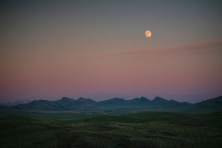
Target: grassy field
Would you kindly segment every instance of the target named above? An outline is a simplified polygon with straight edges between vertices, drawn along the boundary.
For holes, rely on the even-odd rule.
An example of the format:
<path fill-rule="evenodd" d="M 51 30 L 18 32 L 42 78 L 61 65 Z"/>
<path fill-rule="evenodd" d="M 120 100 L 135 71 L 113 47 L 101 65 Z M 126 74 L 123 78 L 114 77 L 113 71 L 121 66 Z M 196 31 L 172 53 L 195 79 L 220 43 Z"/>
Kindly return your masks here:
<path fill-rule="evenodd" d="M 140 148 L 144 147 L 155 148 L 176 147 L 174 148 L 183 147 L 191 148 L 194 147 L 220 147 L 222 144 L 222 112 L 195 114 L 187 114 L 167 112 L 143 112 L 131 114 L 111 114 L 87 113 L 65 112 L 30 112 L 21 117 L 21 113 L 13 114 L 1 115 L 0 120 L 0 147 L 7 148 L 20 147 L 24 148 L 33 147 L 63 148 L 68 147 L 79 147 L 112 148 L 129 147 Z"/>

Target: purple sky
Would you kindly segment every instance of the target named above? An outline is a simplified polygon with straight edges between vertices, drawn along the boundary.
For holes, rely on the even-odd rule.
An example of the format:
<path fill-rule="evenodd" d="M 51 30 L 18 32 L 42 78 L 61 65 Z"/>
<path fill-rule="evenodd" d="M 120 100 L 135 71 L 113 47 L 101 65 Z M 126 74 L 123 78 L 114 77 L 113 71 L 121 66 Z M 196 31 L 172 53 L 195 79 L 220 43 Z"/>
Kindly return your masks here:
<path fill-rule="evenodd" d="M 122 97 L 126 99 L 131 99 L 142 96 L 152 99 L 156 96 L 180 101 L 197 102 L 222 95 L 222 8 L 222 2 L 214 0 L 190 1 L 181 1 L 117 0 L 108 1 L 100 0 L 50 0 L 40 0 L 36 1 L 22 0 L 12 1 L 0 1 L 0 15 L 1 19 L 0 28 L 0 102 L 6 102 L 24 99 L 32 100 L 39 99 L 57 100 L 64 96 L 76 99 L 80 97 L 87 97 L 96 100 L 104 100 L 116 97 Z M 151 38 L 146 38 L 144 34 L 145 30 L 151 30 L 152 34 Z"/>

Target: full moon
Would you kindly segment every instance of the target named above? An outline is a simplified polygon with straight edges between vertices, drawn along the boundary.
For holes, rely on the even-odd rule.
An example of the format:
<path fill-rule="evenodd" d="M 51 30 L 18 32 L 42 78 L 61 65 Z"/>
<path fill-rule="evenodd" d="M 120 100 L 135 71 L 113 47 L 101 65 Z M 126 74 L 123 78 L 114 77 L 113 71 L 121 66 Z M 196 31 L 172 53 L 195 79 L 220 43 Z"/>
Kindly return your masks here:
<path fill-rule="evenodd" d="M 145 36 L 147 37 L 151 37 L 152 34 L 151 31 L 147 30 L 146 32 L 145 30 Z"/>

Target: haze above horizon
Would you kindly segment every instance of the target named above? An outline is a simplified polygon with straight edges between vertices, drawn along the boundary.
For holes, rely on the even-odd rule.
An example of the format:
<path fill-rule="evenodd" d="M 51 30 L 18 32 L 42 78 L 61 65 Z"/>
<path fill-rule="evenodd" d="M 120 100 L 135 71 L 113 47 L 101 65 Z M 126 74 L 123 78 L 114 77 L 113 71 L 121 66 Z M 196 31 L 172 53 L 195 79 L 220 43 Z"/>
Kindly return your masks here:
<path fill-rule="evenodd" d="M 1 18 L 0 29 L 0 70 L 0 102 L 13 102 L 17 100 L 37 100 L 42 99 L 57 100 L 65 96 L 72 98 L 84 97 L 98 101 L 118 97 L 126 99 L 131 99 L 142 96 L 150 98 L 157 96 L 178 101 L 196 102 L 221 96 L 222 84 L 222 8 L 222 2 L 217 0 L 189 1 L 173 1 L 131 0 L 95 1 L 86 0 L 64 1 L 57 0 L 51 1 L 30 1 L 22 0 L 18 1 L 8 0 L 0 2 L 0 14 Z M 144 33 L 147 29 L 152 32 L 151 38 L 146 38 Z"/>

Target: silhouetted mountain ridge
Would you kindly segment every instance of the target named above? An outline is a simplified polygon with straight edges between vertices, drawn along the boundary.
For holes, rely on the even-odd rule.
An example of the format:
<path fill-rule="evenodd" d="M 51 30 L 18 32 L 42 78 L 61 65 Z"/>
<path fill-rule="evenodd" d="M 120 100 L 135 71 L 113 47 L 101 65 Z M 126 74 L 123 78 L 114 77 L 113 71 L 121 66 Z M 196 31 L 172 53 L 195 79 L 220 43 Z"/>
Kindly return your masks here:
<path fill-rule="evenodd" d="M 15 102 L 14 102 L 0 103 L 0 106 L 10 107 L 19 105 L 20 104 L 26 104 L 32 102 L 28 100 L 20 100 Z"/>
<path fill-rule="evenodd" d="M 144 97 L 139 97 L 141 98 L 135 98 L 130 101 L 139 102 L 148 102 L 152 101 Z"/>
<path fill-rule="evenodd" d="M 159 102 L 164 103 L 168 102 L 168 100 L 162 98 L 158 96 L 156 97 L 152 100 L 152 102 L 156 102 L 161 103 Z"/>
<path fill-rule="evenodd" d="M 189 112 L 189 111 L 193 112 L 198 111 L 203 112 L 204 110 L 205 109 L 211 111 L 222 111 L 222 96 L 204 101 L 194 104 L 193 104 L 186 102 L 180 102 L 173 100 L 167 100 L 163 98 L 157 96 L 152 100 L 150 100 L 145 97 L 135 98 L 131 100 L 126 100 L 122 98 L 114 98 L 107 100 L 97 102 L 93 100 L 88 98 L 84 98 L 80 97 L 79 99 L 75 100 L 71 98 L 65 97 L 59 100 L 55 101 L 43 100 L 33 101 L 27 104 L 22 104 L 15 107 L 15 108 L 19 109 L 36 110 L 57 111 L 76 110 L 97 110 L 118 109 L 141 109 L 141 108 L 150 110 L 155 109 L 163 110 L 166 109 L 177 109 L 177 110 Z"/>
<path fill-rule="evenodd" d="M 191 112 L 215 112 L 222 111 L 222 96 L 217 97 L 212 99 L 210 99 L 203 101 L 202 101 L 193 105 L 190 109 Z"/>

